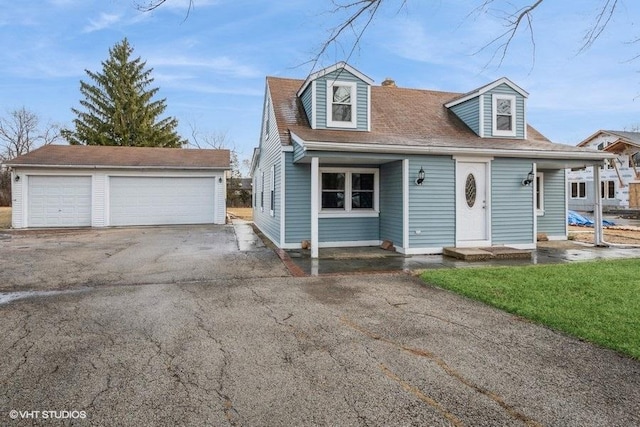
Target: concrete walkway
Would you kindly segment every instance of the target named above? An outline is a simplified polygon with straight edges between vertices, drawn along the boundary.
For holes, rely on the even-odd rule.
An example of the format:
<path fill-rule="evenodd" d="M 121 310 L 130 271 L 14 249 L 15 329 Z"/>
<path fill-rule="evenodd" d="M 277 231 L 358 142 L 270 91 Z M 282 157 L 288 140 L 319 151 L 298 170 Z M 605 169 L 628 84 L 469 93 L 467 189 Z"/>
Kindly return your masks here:
<path fill-rule="evenodd" d="M 386 251 L 376 247 L 340 248 L 326 248 L 319 251 L 320 258 L 316 260 L 311 259 L 309 251 L 297 250 L 286 251 L 289 258 L 305 275 L 315 276 L 320 275 L 347 274 L 402 271 L 406 272 L 425 269 L 440 268 L 465 268 L 495 266 L 517 266 L 537 264 L 549 264 L 606 259 L 640 258 L 640 248 L 633 248 L 611 247 L 605 248 L 592 246 L 570 241 L 554 242 L 539 242 L 537 249 L 533 251 L 531 259 L 492 260 L 473 262 L 463 261 L 441 255 L 424 255 L 404 256 L 395 252 Z"/>

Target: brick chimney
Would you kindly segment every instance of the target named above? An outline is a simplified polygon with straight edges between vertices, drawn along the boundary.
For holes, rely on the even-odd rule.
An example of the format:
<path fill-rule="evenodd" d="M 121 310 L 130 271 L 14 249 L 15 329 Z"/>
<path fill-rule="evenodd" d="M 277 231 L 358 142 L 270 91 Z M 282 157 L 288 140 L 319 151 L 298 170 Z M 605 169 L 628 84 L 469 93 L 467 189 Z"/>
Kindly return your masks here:
<path fill-rule="evenodd" d="M 381 84 L 381 86 L 386 87 L 397 87 L 395 80 L 389 77 L 387 77 Z"/>

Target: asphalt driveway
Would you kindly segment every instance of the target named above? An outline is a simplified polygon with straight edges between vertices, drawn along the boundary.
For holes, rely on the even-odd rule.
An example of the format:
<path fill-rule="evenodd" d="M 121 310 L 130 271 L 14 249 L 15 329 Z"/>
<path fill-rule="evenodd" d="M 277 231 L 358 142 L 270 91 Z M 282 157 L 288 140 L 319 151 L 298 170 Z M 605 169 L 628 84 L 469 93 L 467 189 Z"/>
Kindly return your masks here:
<path fill-rule="evenodd" d="M 240 262 L 240 251 L 228 246 L 231 263 L 221 277 L 200 281 L 154 284 L 143 280 L 117 284 L 58 286 L 57 291 L 0 305 L 0 425 L 66 425 L 349 426 L 507 426 L 511 425 L 604 426 L 640 425 L 640 362 L 565 336 L 422 283 L 418 279 L 404 274 L 294 278 L 281 276 L 270 250 L 261 247 L 251 251 L 261 270 Z M 63 420 L 42 420 L 44 410 L 47 416 L 63 416 Z M 124 272 L 118 280 L 141 276 Z"/>
<path fill-rule="evenodd" d="M 91 286 L 197 282 L 214 278 L 268 277 L 289 275 L 272 251 L 250 247 L 240 252 L 233 225 L 178 226 L 41 231 L 15 231 L 4 233 L 0 241 L 0 291 L 68 289 L 80 286 Z"/>

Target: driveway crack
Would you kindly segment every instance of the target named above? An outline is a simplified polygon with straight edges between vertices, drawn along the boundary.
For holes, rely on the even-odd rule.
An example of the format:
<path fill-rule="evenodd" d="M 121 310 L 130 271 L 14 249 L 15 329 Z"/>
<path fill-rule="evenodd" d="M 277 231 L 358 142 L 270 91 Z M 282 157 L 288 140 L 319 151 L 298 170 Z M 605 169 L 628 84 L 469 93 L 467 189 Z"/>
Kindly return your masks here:
<path fill-rule="evenodd" d="M 340 319 L 343 324 L 360 333 L 373 339 L 390 345 L 400 350 L 416 356 L 425 358 L 433 362 L 445 372 L 449 376 L 478 393 L 485 396 L 503 408 L 509 416 L 524 423 L 528 426 L 542 426 L 540 423 L 524 414 L 508 403 L 498 394 L 476 384 L 449 365 L 441 358 L 432 352 L 407 346 L 380 335 L 367 329 L 344 316 L 343 315 Z"/>

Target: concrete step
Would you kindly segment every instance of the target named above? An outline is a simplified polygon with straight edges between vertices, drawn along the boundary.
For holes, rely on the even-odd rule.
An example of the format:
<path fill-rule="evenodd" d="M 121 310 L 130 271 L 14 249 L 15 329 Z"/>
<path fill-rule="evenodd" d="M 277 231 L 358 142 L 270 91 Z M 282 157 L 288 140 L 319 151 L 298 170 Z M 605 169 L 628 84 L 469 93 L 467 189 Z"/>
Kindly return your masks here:
<path fill-rule="evenodd" d="M 492 246 L 494 247 L 476 248 L 461 248 L 451 247 L 443 249 L 443 255 L 470 262 L 479 261 L 484 261 L 496 259 L 531 259 L 533 251 L 516 249 L 503 246 Z"/>

